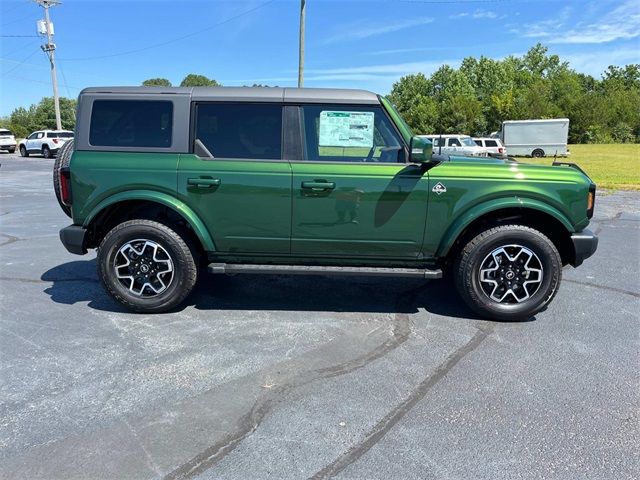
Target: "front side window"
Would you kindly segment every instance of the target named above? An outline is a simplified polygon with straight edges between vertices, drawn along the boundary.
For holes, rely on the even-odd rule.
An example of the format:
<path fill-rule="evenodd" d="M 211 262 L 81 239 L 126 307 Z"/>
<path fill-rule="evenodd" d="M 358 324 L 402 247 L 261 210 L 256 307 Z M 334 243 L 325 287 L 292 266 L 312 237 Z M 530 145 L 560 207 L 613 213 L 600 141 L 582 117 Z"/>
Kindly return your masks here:
<path fill-rule="evenodd" d="M 482 140 L 475 139 L 474 141 L 476 145 L 481 147 L 483 146 L 482 144 Z"/>
<path fill-rule="evenodd" d="M 463 145 L 468 146 L 475 147 L 476 145 L 474 141 L 469 137 L 461 137 L 461 141 Z"/>
<path fill-rule="evenodd" d="M 305 160 L 318 161 L 363 162 L 394 163 L 404 162 L 404 149 L 399 135 L 388 118 L 380 107 L 370 107 L 338 105 L 334 106 L 301 106 L 303 122 Z"/>
<path fill-rule="evenodd" d="M 167 148 L 171 147 L 173 119 L 173 104 L 169 101 L 123 100 L 95 100 L 92 107 L 89 143 L 94 146 L 127 147 L 148 147 Z"/>
<path fill-rule="evenodd" d="M 461 145 L 460 141 L 456 138 L 451 138 L 449 139 L 448 140 L 448 145 L 453 147 L 454 146 L 459 147 L 457 146 L 461 146 Z"/>
<path fill-rule="evenodd" d="M 201 103 L 197 105 L 196 116 L 195 138 L 201 141 L 215 158 L 250 159 L 281 159 L 282 129 L 282 106 L 274 104 L 252 104 L 248 103 L 230 104 Z"/>

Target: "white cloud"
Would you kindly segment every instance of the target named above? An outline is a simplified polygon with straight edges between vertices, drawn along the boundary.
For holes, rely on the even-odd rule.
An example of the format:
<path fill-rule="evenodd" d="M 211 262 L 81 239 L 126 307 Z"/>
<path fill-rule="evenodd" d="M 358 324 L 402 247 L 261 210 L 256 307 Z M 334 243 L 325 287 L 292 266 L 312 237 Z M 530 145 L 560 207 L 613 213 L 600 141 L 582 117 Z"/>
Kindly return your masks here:
<path fill-rule="evenodd" d="M 361 22 L 340 26 L 340 31 L 326 38 L 321 42 L 324 44 L 329 44 L 352 40 L 357 40 L 394 32 L 414 27 L 422 26 L 433 22 L 433 18 L 427 17 L 419 17 L 390 23 L 380 24 L 376 24 Z"/>
<path fill-rule="evenodd" d="M 475 19 L 494 19 L 498 17 L 498 16 L 499 15 L 494 12 L 490 11 L 485 11 L 477 10 L 473 13 L 472 17 Z"/>
<path fill-rule="evenodd" d="M 583 73 L 599 78 L 609 65 L 624 65 L 634 63 L 640 63 L 640 50 L 633 48 L 624 49 L 616 48 L 603 51 L 594 51 L 582 53 L 566 54 L 559 54 L 560 58 L 569 62 L 570 66 L 577 71 Z"/>
<path fill-rule="evenodd" d="M 596 21 L 590 21 L 578 20 L 576 15 L 570 15 L 571 11 L 567 6 L 557 18 L 525 25 L 513 30 L 522 32 L 523 36 L 544 39 L 547 43 L 564 44 L 598 44 L 611 42 L 617 40 L 628 40 L 640 36 L 640 7 L 636 0 L 627 0 L 612 10 L 599 14 Z"/>
<path fill-rule="evenodd" d="M 469 13 L 467 12 L 461 12 L 461 13 L 449 15 L 450 20 L 451 19 L 455 19 L 462 18 L 469 16 Z"/>

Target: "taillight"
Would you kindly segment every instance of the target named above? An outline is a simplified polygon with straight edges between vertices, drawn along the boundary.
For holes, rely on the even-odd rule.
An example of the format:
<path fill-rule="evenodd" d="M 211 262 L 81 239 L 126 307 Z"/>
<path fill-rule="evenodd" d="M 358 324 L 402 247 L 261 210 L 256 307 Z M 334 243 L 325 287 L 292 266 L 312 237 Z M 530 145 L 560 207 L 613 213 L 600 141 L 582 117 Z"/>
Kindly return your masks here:
<path fill-rule="evenodd" d="M 592 218 L 594 213 L 596 187 L 596 185 L 592 183 L 589 188 L 587 202 L 587 218 Z"/>
<path fill-rule="evenodd" d="M 498 151 L 500 154 L 504 153 L 504 149 L 503 147 L 499 147 L 498 150 Z"/>
<path fill-rule="evenodd" d="M 60 177 L 60 195 L 62 203 L 67 206 L 71 207 L 71 194 L 70 175 L 70 171 L 68 167 L 64 168 L 61 168 L 59 173 Z"/>

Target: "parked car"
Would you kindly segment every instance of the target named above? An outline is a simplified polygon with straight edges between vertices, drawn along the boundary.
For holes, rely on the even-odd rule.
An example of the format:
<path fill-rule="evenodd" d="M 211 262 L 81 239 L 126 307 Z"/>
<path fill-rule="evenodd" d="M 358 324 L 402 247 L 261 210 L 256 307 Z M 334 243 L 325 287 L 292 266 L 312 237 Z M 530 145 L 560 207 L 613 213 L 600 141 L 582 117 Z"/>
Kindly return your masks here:
<path fill-rule="evenodd" d="M 72 218 L 72 225 L 61 230 L 60 239 L 69 252 L 82 255 L 97 247 L 98 275 L 110 296 L 131 310 L 150 313 L 174 309 L 189 295 L 199 276 L 200 266 L 207 265 L 211 273 L 334 274 L 435 279 L 450 271 L 465 302 L 483 317 L 511 320 L 527 318 L 546 307 L 558 290 L 564 264 L 579 265 L 596 251 L 598 238 L 586 228 L 593 214 L 595 186 L 585 173 L 568 165 L 526 165 L 495 159 L 432 155 L 432 144 L 412 132 L 387 98 L 362 90 L 277 88 L 187 87 L 167 88 L 105 87 L 84 89 L 79 95 L 77 137 L 63 146 L 53 169 L 55 193 L 64 212 Z"/>
<path fill-rule="evenodd" d="M 490 156 L 497 157 L 506 157 L 507 153 L 504 146 L 499 138 L 473 138 L 474 142 L 480 147 L 484 148 Z"/>
<path fill-rule="evenodd" d="M 46 158 L 51 158 L 56 155 L 58 151 L 64 144 L 68 140 L 74 138 L 74 132 L 63 130 L 40 130 L 33 133 L 19 143 L 20 156 L 27 157 L 31 154 L 40 154 Z"/>
<path fill-rule="evenodd" d="M 569 156 L 568 141 L 569 119 L 565 118 L 558 119 L 516 120 L 504 121 L 502 125 L 501 140 L 511 156 L 530 156 L 536 158 L 548 156 Z"/>
<path fill-rule="evenodd" d="M 14 153 L 16 148 L 16 140 L 13 134 L 10 130 L 6 129 L 0 129 L 0 150 L 6 150 L 10 153 Z"/>
<path fill-rule="evenodd" d="M 477 145 L 469 135 L 454 135 L 448 134 L 446 135 L 424 135 L 420 137 L 428 139 L 433 145 L 434 152 L 445 155 L 455 155 L 479 157 L 488 157 L 488 150 Z"/>

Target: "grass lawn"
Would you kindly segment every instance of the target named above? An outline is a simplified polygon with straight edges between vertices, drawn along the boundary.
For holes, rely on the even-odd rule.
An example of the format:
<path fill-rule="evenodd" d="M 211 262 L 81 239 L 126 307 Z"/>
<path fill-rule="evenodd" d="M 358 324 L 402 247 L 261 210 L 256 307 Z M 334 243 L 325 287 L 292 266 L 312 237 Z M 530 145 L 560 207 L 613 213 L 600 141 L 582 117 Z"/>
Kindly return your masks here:
<path fill-rule="evenodd" d="M 571 154 L 568 158 L 558 160 L 576 163 L 589 175 L 599 188 L 623 190 L 640 190 L 640 144 L 578 144 L 569 146 Z M 526 158 L 518 158 L 518 161 L 525 163 L 534 163 L 549 164 L 554 160 L 550 158 L 538 159 Z"/>

